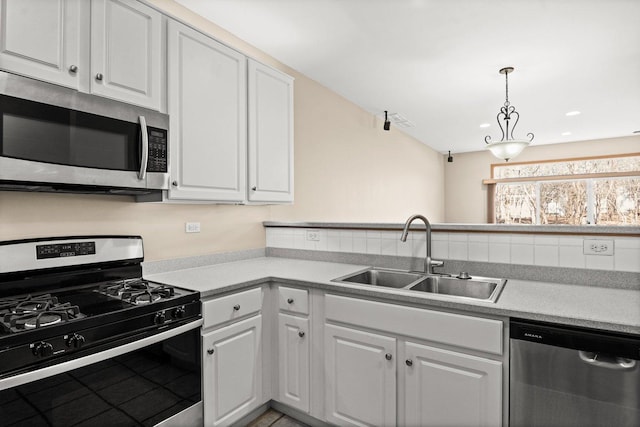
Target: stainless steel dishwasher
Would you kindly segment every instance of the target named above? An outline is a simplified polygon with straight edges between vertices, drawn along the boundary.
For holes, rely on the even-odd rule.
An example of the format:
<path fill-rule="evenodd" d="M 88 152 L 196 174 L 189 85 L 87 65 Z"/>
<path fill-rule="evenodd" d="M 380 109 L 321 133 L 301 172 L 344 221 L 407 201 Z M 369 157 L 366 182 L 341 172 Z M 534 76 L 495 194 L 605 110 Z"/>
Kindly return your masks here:
<path fill-rule="evenodd" d="M 512 320 L 510 326 L 510 427 L 583 427 L 587 426 L 640 427 L 640 336 L 611 333 L 528 321 Z"/>

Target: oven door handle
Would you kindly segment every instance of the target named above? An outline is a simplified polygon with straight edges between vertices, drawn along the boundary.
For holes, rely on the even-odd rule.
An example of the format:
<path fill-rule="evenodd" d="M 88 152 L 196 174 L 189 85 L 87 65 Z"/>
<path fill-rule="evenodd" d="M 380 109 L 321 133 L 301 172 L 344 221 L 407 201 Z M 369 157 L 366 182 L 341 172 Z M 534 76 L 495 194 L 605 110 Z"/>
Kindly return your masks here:
<path fill-rule="evenodd" d="M 578 351 L 578 354 L 581 361 L 590 365 L 616 370 L 630 370 L 634 368 L 636 364 L 635 360 L 626 358 L 601 355 L 594 352 Z"/>
<path fill-rule="evenodd" d="M 24 373 L 5 378 L 0 380 L 0 390 L 2 390 L 21 385 L 37 380 L 73 370 L 78 368 L 119 356 L 162 341 L 200 327 L 204 324 L 202 318 L 198 320 L 167 330 L 151 336 L 116 347 L 92 354 L 76 359 L 70 360 L 29 372 Z"/>
<path fill-rule="evenodd" d="M 148 131 L 146 123 L 146 120 L 144 116 L 139 116 L 139 120 L 141 133 L 141 144 L 142 148 L 141 163 L 140 169 L 138 172 L 138 176 L 139 180 L 144 180 L 146 177 L 146 172 L 148 163 L 149 151 Z"/>

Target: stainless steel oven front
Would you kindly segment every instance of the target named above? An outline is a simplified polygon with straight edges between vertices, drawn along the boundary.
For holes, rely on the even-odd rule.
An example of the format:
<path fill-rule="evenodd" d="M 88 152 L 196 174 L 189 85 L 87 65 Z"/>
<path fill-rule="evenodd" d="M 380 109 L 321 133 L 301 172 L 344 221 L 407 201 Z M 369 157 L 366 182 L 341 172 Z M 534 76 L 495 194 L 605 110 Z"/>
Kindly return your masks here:
<path fill-rule="evenodd" d="M 168 188 L 168 134 L 169 118 L 166 114 L 20 76 L 0 71 L 0 188 L 25 190 L 43 188 L 63 189 L 99 187 L 126 194 L 126 188 L 133 194 L 139 194 Z"/>
<path fill-rule="evenodd" d="M 0 425 L 8 427 L 33 426 L 195 426 L 202 425 L 203 413 L 201 393 L 201 346 L 200 329 L 202 319 L 138 340 L 86 356 L 0 379 Z"/>

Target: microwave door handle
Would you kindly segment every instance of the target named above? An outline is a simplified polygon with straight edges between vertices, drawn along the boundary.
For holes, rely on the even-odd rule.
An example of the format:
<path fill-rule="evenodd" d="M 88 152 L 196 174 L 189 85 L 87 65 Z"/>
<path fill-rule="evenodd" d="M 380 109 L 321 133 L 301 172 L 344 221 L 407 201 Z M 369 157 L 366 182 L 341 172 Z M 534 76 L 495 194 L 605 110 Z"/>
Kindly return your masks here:
<path fill-rule="evenodd" d="M 139 180 L 144 180 L 146 177 L 147 165 L 148 163 L 149 149 L 148 133 L 145 116 L 139 116 L 139 123 L 140 123 L 142 151 L 140 170 L 138 172 L 138 176 Z"/>

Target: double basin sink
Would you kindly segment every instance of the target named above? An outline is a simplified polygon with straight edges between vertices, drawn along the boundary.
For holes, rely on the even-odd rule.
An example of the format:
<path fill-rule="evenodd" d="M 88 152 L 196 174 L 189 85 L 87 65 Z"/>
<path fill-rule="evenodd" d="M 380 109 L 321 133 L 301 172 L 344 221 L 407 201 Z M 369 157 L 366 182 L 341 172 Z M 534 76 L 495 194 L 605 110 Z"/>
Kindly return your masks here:
<path fill-rule="evenodd" d="M 472 277 L 465 275 L 460 278 L 447 275 L 418 273 L 399 270 L 370 268 L 334 279 L 331 281 L 350 284 L 360 284 L 430 293 L 456 298 L 463 298 L 495 303 L 507 280 L 482 277 Z"/>

